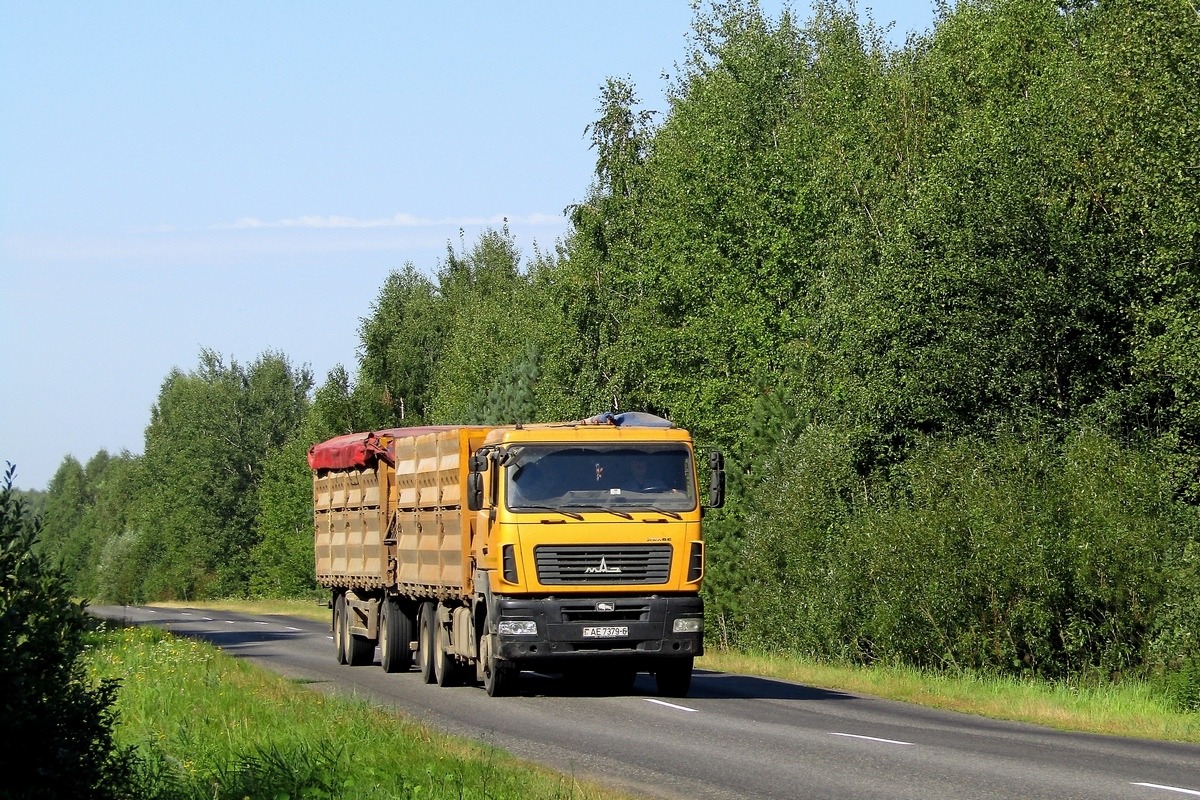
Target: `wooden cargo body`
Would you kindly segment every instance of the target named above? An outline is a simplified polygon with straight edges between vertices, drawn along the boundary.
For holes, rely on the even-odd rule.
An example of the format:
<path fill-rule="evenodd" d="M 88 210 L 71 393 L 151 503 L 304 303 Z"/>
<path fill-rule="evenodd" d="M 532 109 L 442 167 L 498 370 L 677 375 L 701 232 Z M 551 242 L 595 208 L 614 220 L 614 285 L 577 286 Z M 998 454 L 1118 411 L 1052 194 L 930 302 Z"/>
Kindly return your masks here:
<path fill-rule="evenodd" d="M 472 592 L 470 518 L 462 505 L 472 436 L 481 440 L 487 428 L 427 428 L 375 433 L 376 448 L 357 464 L 315 469 L 313 489 L 317 581 L 321 586 L 371 590 L 391 589 L 413 597 L 444 599 L 466 597 Z"/>

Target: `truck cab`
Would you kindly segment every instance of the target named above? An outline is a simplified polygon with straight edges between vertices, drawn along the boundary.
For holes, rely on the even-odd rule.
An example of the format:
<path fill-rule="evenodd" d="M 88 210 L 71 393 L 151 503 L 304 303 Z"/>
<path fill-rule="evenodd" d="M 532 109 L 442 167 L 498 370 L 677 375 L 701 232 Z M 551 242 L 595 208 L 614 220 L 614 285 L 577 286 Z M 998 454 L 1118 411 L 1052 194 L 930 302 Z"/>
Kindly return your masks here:
<path fill-rule="evenodd" d="M 631 682 L 638 671 L 654 672 L 661 693 L 680 697 L 688 691 L 694 658 L 703 653 L 703 602 L 698 591 L 705 571 L 700 496 L 693 444 L 686 431 L 667 425 L 581 425 L 498 430 L 487 438 L 472 461 L 471 506 L 477 506 L 475 559 L 478 568 L 476 588 L 487 608 L 484 634 L 495 668 L 510 674 L 526 668 L 569 674 L 580 669 L 602 674 L 613 684 Z"/>

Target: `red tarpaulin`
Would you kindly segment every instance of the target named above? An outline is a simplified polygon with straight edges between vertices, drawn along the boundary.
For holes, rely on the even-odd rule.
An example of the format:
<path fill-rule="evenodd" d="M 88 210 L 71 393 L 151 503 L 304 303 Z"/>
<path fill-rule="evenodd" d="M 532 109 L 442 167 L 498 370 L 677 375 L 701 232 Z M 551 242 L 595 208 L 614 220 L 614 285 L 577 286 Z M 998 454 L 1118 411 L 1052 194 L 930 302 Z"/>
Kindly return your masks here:
<path fill-rule="evenodd" d="M 454 428 L 452 426 L 426 426 L 422 427 L 397 428 L 371 432 L 346 434 L 309 447 L 308 456 L 309 467 L 315 470 L 361 468 L 374 464 L 375 460 L 381 457 L 390 463 L 394 463 L 394 439 L 411 437 Z"/>

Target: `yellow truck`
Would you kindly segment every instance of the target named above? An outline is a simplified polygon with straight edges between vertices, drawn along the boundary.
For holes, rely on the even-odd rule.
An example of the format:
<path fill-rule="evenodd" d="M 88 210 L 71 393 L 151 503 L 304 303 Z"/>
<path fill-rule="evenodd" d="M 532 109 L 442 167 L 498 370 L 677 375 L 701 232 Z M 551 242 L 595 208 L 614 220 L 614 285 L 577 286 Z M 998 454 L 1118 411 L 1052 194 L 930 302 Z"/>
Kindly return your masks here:
<path fill-rule="evenodd" d="M 331 591 L 332 626 L 338 663 L 358 665 L 372 662 L 377 647 L 384 671 L 403 672 L 415 665 L 425 681 L 444 686 L 474 677 L 493 696 L 515 692 L 521 670 L 587 676 L 613 687 L 630 688 L 638 672 L 654 673 L 659 694 L 679 697 L 689 691 L 694 658 L 703 652 L 703 603 L 699 592 L 704 573 L 701 491 L 691 435 L 666 420 L 642 412 L 606 413 L 585 421 L 505 426 L 427 426 L 351 434 L 314 445 L 307 454 L 313 473 L 316 578 Z M 711 453 L 707 473 L 708 507 L 720 507 L 724 496 L 724 470 L 720 453 Z"/>

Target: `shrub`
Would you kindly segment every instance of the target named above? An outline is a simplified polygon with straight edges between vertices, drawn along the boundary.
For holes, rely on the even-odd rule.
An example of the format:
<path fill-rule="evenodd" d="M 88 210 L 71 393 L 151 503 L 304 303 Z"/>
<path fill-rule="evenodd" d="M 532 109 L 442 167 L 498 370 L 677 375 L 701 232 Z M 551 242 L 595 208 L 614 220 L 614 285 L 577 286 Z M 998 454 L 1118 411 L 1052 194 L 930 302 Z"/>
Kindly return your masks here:
<path fill-rule="evenodd" d="M 1194 623 L 1200 615 L 1196 597 L 1194 530 L 1183 505 L 1172 497 L 1169 473 L 1161 459 L 1085 429 L 1061 441 L 1045 435 L 977 437 L 925 441 L 906 461 L 864 478 L 849 467 L 848 448 L 810 429 L 770 469 L 759 487 L 744 554 L 760 580 L 747 591 L 746 639 L 753 646 L 790 650 L 810 656 L 1078 680 L 1164 672 L 1174 674 L 1184 706 L 1198 655 Z"/>
<path fill-rule="evenodd" d="M 11 483 L 16 469 L 10 464 L 0 486 L 0 739 L 4 744 L 0 749 L 0 798 L 115 798 L 131 796 L 132 754 L 114 745 L 116 680 L 89 685 L 80 656 L 86 647 L 89 624 L 82 606 L 71 599 L 66 577 L 35 550 L 41 521 L 26 513 L 23 502 L 15 496 Z"/>

